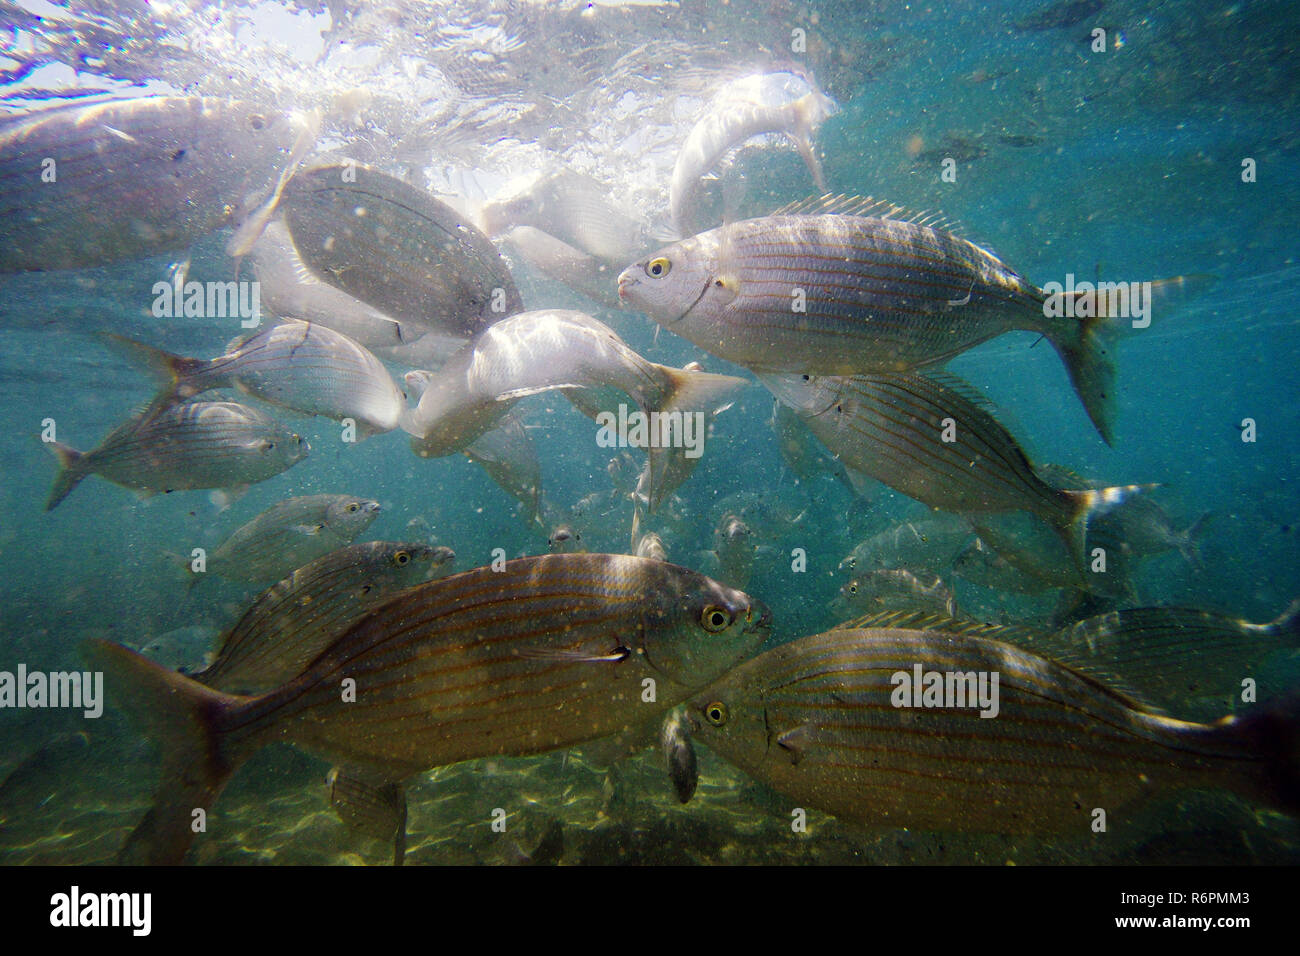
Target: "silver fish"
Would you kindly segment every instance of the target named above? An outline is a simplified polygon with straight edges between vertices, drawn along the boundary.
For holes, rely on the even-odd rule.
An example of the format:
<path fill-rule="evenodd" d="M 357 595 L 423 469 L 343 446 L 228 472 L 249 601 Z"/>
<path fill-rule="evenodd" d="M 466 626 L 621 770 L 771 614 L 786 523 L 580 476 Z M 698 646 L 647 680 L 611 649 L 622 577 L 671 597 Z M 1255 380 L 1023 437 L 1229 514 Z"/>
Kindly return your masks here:
<path fill-rule="evenodd" d="M 155 406 L 186 399 L 213 389 L 233 387 L 263 400 L 300 412 L 353 421 L 357 440 L 394 429 L 406 407 L 405 397 L 381 362 L 363 346 L 339 332 L 313 323 L 287 320 L 245 338 L 225 354 L 209 360 L 177 356 L 121 336 L 112 335 L 105 337 L 162 385 Z"/>
<path fill-rule="evenodd" d="M 653 508 L 680 475 L 677 460 L 700 456 L 710 417 L 730 406 L 727 397 L 746 383 L 734 377 L 671 368 L 648 362 L 624 343 L 611 329 L 585 313 L 566 310 L 543 310 L 518 314 L 495 324 L 432 378 L 414 410 L 405 415 L 401 426 L 415 438 L 413 445 L 418 455 L 438 456 L 464 449 L 499 422 L 517 400 L 527 396 L 560 389 L 586 414 L 616 413 L 605 399 L 606 389 L 621 391 L 631 397 L 645 421 L 666 422 L 677 431 L 664 442 L 663 430 L 645 430 L 652 472 L 650 497 Z"/>
<path fill-rule="evenodd" d="M 299 172 L 289 183 L 279 207 L 300 256 L 311 270 L 343 291 L 398 321 L 470 339 L 496 320 L 524 310 L 520 294 L 494 245 L 463 216 L 416 187 L 371 167 L 346 162 Z"/>
<path fill-rule="evenodd" d="M 940 229 L 899 218 L 895 208 L 875 200 L 827 198 L 786 213 L 733 223 L 683 240 L 627 267 L 618 278 L 620 298 L 666 328 L 718 356 L 756 371 L 841 375 L 891 373 L 941 363 L 974 346 L 1017 328 L 1040 333 L 1055 346 L 1094 425 L 1108 443 L 1112 439 L 1111 405 L 1116 391 L 1112 344 L 1120 325 L 1106 315 L 1107 300 L 1075 295 L 1073 313 L 1048 308 L 1050 296 L 977 246 Z M 1152 284 L 1153 296 L 1201 284 L 1182 277 Z M 815 213 L 816 209 L 842 207 L 854 212 Z"/>
<path fill-rule="evenodd" d="M 612 289 L 614 276 L 625 264 L 653 243 L 643 225 L 625 213 L 613 199 L 612 190 L 590 177 L 572 170 L 565 169 L 554 173 L 536 176 L 510 187 L 480 209 L 485 231 L 491 236 L 507 236 L 514 227 L 538 232 L 612 270 L 608 286 Z"/>
<path fill-rule="evenodd" d="M 714 168 L 728 151 L 751 137 L 766 133 L 784 133 L 799 150 L 820 192 L 827 192 L 826 180 L 812 143 L 812 135 L 826 118 L 838 111 L 837 105 L 806 79 L 790 73 L 770 73 L 744 77 L 725 84 L 715 95 L 703 115 L 693 126 L 678 155 L 672 175 L 669 193 L 670 211 L 674 225 L 683 237 L 693 232 L 699 221 L 696 208 L 700 178 Z"/>
<path fill-rule="evenodd" d="M 349 544 L 369 527 L 380 514 L 379 501 L 346 495 L 323 494 L 291 498 L 278 502 L 241 526 L 206 556 L 203 574 L 212 573 L 231 580 L 246 583 L 263 583 L 279 580 L 292 571 Z M 190 569 L 191 558 L 178 556 L 179 563 Z"/>
<path fill-rule="evenodd" d="M 228 402 L 189 402 L 133 418 L 111 432 L 96 449 L 84 453 L 56 441 L 47 445 L 61 464 L 45 508 L 51 511 L 88 475 L 94 474 L 147 496 L 158 492 L 210 488 L 237 489 L 277 475 L 307 457 L 311 448 L 302 437 L 252 407 Z"/>
<path fill-rule="evenodd" d="M 0 126 L 0 272 L 57 270 L 102 265 L 180 249 L 247 212 L 244 198 L 265 196 L 276 183 L 277 175 L 291 166 L 291 152 L 303 133 L 303 119 L 268 111 L 252 103 L 217 98 L 163 96 L 64 105 L 17 116 L 1 122 Z"/>

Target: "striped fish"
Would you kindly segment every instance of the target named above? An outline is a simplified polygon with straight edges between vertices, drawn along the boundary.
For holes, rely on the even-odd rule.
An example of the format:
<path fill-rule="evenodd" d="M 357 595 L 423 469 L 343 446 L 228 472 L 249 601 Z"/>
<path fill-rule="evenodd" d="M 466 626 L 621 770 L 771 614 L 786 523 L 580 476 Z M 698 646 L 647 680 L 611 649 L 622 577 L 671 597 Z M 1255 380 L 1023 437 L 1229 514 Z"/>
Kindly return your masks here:
<path fill-rule="evenodd" d="M 260 693 L 272 690 L 297 676 L 339 635 L 369 611 L 387 602 L 398 592 L 451 569 L 454 553 L 450 548 L 410 543 L 375 541 L 344 546 L 301 567 L 262 593 L 220 641 L 216 658 L 208 669 L 191 676 L 196 680 L 222 690 L 241 693 Z"/>
<path fill-rule="evenodd" d="M 1183 787 L 1231 790 L 1257 803 L 1300 814 L 1300 773 L 1295 756 L 1300 739 L 1300 696 L 1207 726 L 1154 714 L 1096 680 L 1046 658 L 999 641 L 908 629 L 835 630 L 790 642 L 737 667 L 715 685 L 692 697 L 689 708 L 696 736 L 730 762 L 802 805 L 873 825 L 949 831 L 1089 834 L 1096 807 L 1105 810 L 1110 829 L 1129 821 L 1128 809 L 1142 797 Z M 958 686 L 947 675 L 986 675 L 995 692 L 995 717 L 975 706 L 933 706 L 940 698 L 911 697 L 905 681 L 917 673 L 941 675 L 945 686 Z M 962 705 L 956 694 L 942 702 Z"/>
<path fill-rule="evenodd" d="M 1180 711 L 1194 698 L 1213 697 L 1218 704 L 1241 693 L 1243 677 L 1257 677 L 1260 664 L 1269 653 L 1300 650 L 1300 600 L 1296 600 L 1273 622 L 1259 624 L 1222 614 L 1191 608 L 1169 607 L 1132 608 L 1110 612 L 1080 621 L 1057 632 L 1054 637 L 1073 652 L 1095 659 L 1141 688 L 1143 692 L 1171 709 Z"/>
<path fill-rule="evenodd" d="M 273 186 L 303 131 L 300 119 L 267 112 L 248 102 L 202 97 L 149 97 L 59 106 L 19 116 L 0 124 L 0 273 L 78 268 L 107 264 L 180 249 L 231 221 L 248 195 L 265 195 Z"/>
<path fill-rule="evenodd" d="M 163 774 L 154 807 L 128 843 L 128 854 L 157 862 L 179 862 L 193 837 L 190 822 L 193 807 L 210 807 L 237 766 L 268 743 L 282 740 L 347 766 L 365 766 L 396 782 L 428 768 L 480 757 L 530 755 L 608 736 L 666 711 L 758 649 L 771 627 L 763 605 L 688 569 L 626 555 L 577 554 L 515 559 L 499 570 L 481 568 L 408 589 L 370 613 L 341 635 L 298 676 L 270 693 L 253 697 L 230 696 L 173 673 L 118 645 L 92 640 L 86 650 L 122 704 L 163 745 Z"/>
<path fill-rule="evenodd" d="M 370 166 L 347 163 L 301 171 L 289 182 L 278 207 L 301 259 L 311 271 L 343 291 L 401 323 L 470 338 L 497 320 L 524 310 L 522 298 L 498 250 L 468 219 L 423 191 Z"/>
<path fill-rule="evenodd" d="M 406 406 L 404 395 L 381 362 L 368 349 L 343 334 L 321 325 L 286 319 L 239 342 L 225 354 L 209 360 L 176 356 L 113 333 L 104 337 L 138 363 L 162 385 L 154 406 L 189 398 L 210 390 L 232 387 L 263 400 L 302 413 L 355 422 L 357 439 L 395 429 Z"/>
<path fill-rule="evenodd" d="M 1075 310 L 1091 318 L 1047 317 L 1047 295 L 987 252 L 945 230 L 905 220 L 897 208 L 878 201 L 827 197 L 787 213 L 738 222 L 685 239 L 627 267 L 618 278 L 620 298 L 668 329 L 716 355 L 756 371 L 843 375 L 904 371 L 943 362 L 972 347 L 1016 328 L 1041 333 L 1055 346 L 1092 421 L 1108 444 L 1112 439 L 1111 406 L 1115 391 L 1112 341 L 1119 327 L 1096 308 Z M 1171 279 L 1159 289 L 1182 288 L 1183 279 Z M 827 214 L 811 214 L 822 208 L 840 210 Z"/>
<path fill-rule="evenodd" d="M 109 434 L 97 449 L 83 453 L 59 442 L 47 443 L 60 464 L 45 511 L 53 510 L 86 476 L 94 474 L 147 496 L 161 492 L 210 488 L 238 489 L 283 472 L 308 456 L 311 447 L 302 437 L 252 407 L 230 402 L 189 402 L 132 418 Z"/>
<path fill-rule="evenodd" d="M 954 617 L 956 613 L 956 601 L 952 591 L 938 575 L 925 579 L 905 569 L 877 569 L 863 572 L 845 583 L 832 603 L 832 611 L 839 613 L 860 614 L 888 609 L 897 610 L 911 609 L 940 612 Z"/>
<path fill-rule="evenodd" d="M 379 515 L 381 505 L 375 500 L 343 495 L 326 494 L 290 498 L 276 503 L 237 529 L 206 557 L 203 574 L 213 573 L 233 581 L 256 584 L 279 580 L 290 572 L 349 544 L 369 527 Z M 191 559 L 179 555 L 179 560 L 188 570 Z"/>
<path fill-rule="evenodd" d="M 819 440 L 849 468 L 860 471 L 929 506 L 966 515 L 1024 511 L 1043 519 L 1061 538 L 1077 566 L 1082 568 L 1087 524 L 1092 516 L 1109 510 L 1144 487 L 1139 485 L 1071 491 L 1054 488 L 1039 477 L 1016 441 L 994 417 L 966 393 L 968 387 L 949 376 L 897 373 L 877 376 L 759 376 L 771 391 L 799 414 Z"/>

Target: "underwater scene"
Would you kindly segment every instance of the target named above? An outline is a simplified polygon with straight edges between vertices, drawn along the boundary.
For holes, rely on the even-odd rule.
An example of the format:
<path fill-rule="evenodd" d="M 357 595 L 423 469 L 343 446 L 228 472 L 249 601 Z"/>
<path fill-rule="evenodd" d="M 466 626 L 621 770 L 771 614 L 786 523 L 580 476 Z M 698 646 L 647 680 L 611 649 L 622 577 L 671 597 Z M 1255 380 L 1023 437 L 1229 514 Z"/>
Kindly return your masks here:
<path fill-rule="evenodd" d="M 0 3 L 0 571 L 0 861 L 27 864 L 516 865 L 538 864 L 1259 865 L 1300 863 L 1300 323 L 1288 297 L 1299 277 L 1300 11 L 1291 1 L 1026 0 L 980 3 L 596 0 Z"/>

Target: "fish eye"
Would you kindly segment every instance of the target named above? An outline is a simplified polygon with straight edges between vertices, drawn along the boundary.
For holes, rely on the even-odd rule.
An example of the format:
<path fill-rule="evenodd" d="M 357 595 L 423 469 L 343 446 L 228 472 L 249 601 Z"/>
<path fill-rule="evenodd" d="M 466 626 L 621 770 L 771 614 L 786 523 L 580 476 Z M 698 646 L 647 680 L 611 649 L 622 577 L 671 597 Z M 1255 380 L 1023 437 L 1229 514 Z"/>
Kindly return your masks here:
<path fill-rule="evenodd" d="M 394 556 L 395 561 L 400 567 L 408 564 L 411 559 L 409 552 L 405 551 L 399 551 Z"/>
<path fill-rule="evenodd" d="M 858 587 L 857 583 L 850 583 L 848 587 L 848 592 L 851 594 L 856 594 L 858 591 Z"/>
<path fill-rule="evenodd" d="M 266 118 L 260 114 L 253 114 L 249 116 L 248 121 L 250 128 L 257 132 L 267 127 Z"/>
<path fill-rule="evenodd" d="M 645 268 L 647 275 L 654 277 L 661 277 L 667 275 L 671 269 L 671 264 L 670 260 L 664 257 L 658 257 L 649 261 Z"/>
<path fill-rule="evenodd" d="M 713 702 L 706 707 L 704 714 L 709 723 L 717 727 L 723 726 L 727 721 L 729 717 L 729 711 L 725 704 L 721 702 Z"/>
<path fill-rule="evenodd" d="M 347 510 L 350 513 L 354 513 L 359 509 L 359 505 L 355 502 L 348 505 Z"/>
<path fill-rule="evenodd" d="M 271 451 L 275 449 L 276 445 L 275 441 L 267 441 L 264 446 L 264 451 Z"/>
<path fill-rule="evenodd" d="M 701 617 L 701 623 L 705 630 L 714 633 L 721 632 L 731 625 L 734 619 L 733 615 L 725 609 L 716 605 L 710 605 L 704 608 Z"/>

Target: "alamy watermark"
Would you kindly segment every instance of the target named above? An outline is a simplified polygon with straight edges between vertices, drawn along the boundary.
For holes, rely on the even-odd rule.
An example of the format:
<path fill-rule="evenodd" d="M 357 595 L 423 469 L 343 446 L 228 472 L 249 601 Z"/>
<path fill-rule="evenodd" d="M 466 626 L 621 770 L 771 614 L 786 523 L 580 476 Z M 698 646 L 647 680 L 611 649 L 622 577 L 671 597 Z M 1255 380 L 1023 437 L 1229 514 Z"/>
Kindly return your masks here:
<path fill-rule="evenodd" d="M 173 281 L 157 281 L 152 288 L 154 299 L 151 308 L 152 315 L 158 318 L 218 318 L 239 317 L 243 328 L 255 328 L 261 323 L 260 306 L 260 283 L 256 281 L 184 281 L 183 270 L 177 270 Z"/>
<path fill-rule="evenodd" d="M 103 672 L 56 672 L 28 671 L 25 664 L 19 663 L 15 672 L 0 671 L 0 708 L 67 708 L 82 709 L 85 717 L 95 719 L 103 714 Z"/>
<path fill-rule="evenodd" d="M 894 687 L 890 699 L 895 708 L 979 708 L 981 718 L 995 718 L 999 711 L 999 673 L 995 671 L 927 671 L 917 662 L 911 671 L 897 671 L 891 677 L 891 683 Z"/>
<path fill-rule="evenodd" d="M 685 448 L 685 458 L 696 459 L 702 457 L 707 428 L 706 417 L 703 412 L 661 411 L 643 412 L 620 403 L 617 414 L 611 411 L 598 412 L 595 420 L 599 428 L 596 438 L 598 446 L 604 448 Z"/>
<path fill-rule="evenodd" d="M 1095 317 L 1118 318 L 1133 318 L 1133 328 L 1147 328 L 1150 324 L 1150 313 L 1152 290 L 1152 282 L 1081 282 L 1076 284 L 1074 274 L 1067 272 L 1066 283 L 1048 282 L 1042 287 L 1046 297 L 1043 303 L 1044 316 L 1050 318 L 1088 318 Z"/>

